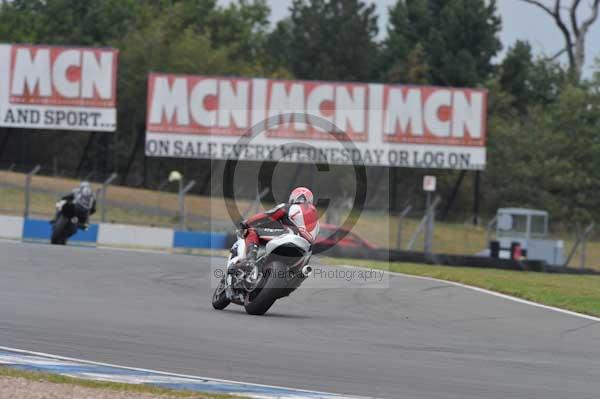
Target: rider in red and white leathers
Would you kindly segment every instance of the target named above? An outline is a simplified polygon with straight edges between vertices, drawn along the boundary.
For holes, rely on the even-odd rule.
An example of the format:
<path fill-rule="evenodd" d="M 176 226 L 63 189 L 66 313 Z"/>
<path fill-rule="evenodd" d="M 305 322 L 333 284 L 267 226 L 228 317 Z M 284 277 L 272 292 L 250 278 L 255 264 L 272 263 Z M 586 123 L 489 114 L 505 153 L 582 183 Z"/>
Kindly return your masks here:
<path fill-rule="evenodd" d="M 319 230 L 319 217 L 318 212 L 313 203 L 313 194 L 308 188 L 300 187 L 293 190 L 290 196 L 287 204 L 281 204 L 272 210 L 252 216 L 240 224 L 242 231 L 245 231 L 245 255 L 246 260 L 252 262 L 256 260 L 258 247 L 260 240 L 260 236 L 255 228 L 275 222 L 279 222 L 304 238 L 312 244 L 317 237 Z"/>

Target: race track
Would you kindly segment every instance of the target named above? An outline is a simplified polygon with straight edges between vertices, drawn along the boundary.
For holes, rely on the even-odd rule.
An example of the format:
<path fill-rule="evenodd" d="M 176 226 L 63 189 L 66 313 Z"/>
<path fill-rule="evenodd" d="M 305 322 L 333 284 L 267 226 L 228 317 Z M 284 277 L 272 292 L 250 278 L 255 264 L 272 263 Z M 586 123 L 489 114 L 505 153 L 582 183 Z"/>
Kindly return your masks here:
<path fill-rule="evenodd" d="M 222 313 L 211 309 L 210 258 L 201 257 L 118 251 L 0 242 L 0 346 L 10 347 L 115 364 L 187 374 L 331 392 L 390 398 L 558 398 L 597 398 L 600 391 L 600 325 L 596 322 L 518 303 L 439 282 L 392 276 L 389 289 L 360 289 L 352 283 L 337 289 L 303 289 L 276 304 L 266 317 L 247 316 L 241 308 L 232 306 Z"/>

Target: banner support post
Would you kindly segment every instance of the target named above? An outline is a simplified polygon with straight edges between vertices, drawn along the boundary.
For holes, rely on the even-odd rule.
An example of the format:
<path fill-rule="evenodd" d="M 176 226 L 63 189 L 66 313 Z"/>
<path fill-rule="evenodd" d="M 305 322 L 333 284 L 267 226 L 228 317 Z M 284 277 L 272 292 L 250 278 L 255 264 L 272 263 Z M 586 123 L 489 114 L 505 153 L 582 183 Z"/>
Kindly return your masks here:
<path fill-rule="evenodd" d="M 183 185 L 183 179 L 180 179 L 179 182 L 180 191 L 179 192 L 179 196 L 180 218 L 180 229 L 185 230 L 187 225 L 186 220 L 185 200 L 185 196 L 196 184 L 195 180 L 190 181 L 184 188 Z"/>
<path fill-rule="evenodd" d="M 25 197 L 24 214 L 24 218 L 28 218 L 30 209 L 30 194 L 31 182 L 33 175 L 37 174 L 41 168 L 41 166 L 40 165 L 36 165 L 33 170 L 32 170 L 28 173 L 26 177 L 25 190 Z"/>
<path fill-rule="evenodd" d="M 432 249 L 432 232 L 433 228 L 432 223 L 433 218 L 432 217 L 431 196 L 431 192 L 427 190 L 426 195 L 426 207 L 427 216 L 426 231 L 425 236 L 424 251 L 427 255 L 431 255 Z"/>
<path fill-rule="evenodd" d="M 437 180 L 435 176 L 424 176 L 423 181 L 423 190 L 426 192 L 425 221 L 424 251 L 427 256 L 431 256 L 433 249 L 433 234 L 434 226 L 435 208 L 439 202 L 438 198 L 432 205 L 432 194 L 436 191 L 437 185 Z"/>
<path fill-rule="evenodd" d="M 412 210 L 412 206 L 408 204 L 400 214 L 398 218 L 397 234 L 396 239 L 396 247 L 399 251 L 400 250 L 402 249 L 401 244 L 402 246 L 402 238 L 403 222 L 404 220 Z"/>
<path fill-rule="evenodd" d="M 481 197 L 480 189 L 481 173 L 480 171 L 476 171 L 475 174 L 474 195 L 473 222 L 474 226 L 478 226 L 479 224 L 480 205 Z"/>
<path fill-rule="evenodd" d="M 105 180 L 102 186 L 101 193 L 101 222 L 104 223 L 106 222 L 106 195 L 108 187 L 113 181 L 117 179 L 118 175 L 118 174 L 113 172 L 108 178 L 109 179 Z"/>

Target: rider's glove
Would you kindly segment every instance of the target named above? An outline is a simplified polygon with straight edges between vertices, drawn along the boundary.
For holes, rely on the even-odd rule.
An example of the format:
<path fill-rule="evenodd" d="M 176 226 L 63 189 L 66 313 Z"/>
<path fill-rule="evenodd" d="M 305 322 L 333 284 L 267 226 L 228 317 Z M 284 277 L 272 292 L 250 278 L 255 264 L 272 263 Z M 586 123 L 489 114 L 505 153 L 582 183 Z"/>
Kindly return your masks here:
<path fill-rule="evenodd" d="M 244 238 L 248 235 L 248 231 L 250 227 L 245 221 L 239 224 L 239 231 L 242 238 Z"/>

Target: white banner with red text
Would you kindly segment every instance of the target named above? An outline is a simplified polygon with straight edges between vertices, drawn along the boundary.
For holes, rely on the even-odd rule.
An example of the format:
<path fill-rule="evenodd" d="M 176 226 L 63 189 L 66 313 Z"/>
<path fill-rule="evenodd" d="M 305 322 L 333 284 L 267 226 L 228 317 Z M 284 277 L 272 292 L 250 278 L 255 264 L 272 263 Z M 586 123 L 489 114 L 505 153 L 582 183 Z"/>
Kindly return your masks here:
<path fill-rule="evenodd" d="M 366 165 L 474 170 L 484 169 L 486 161 L 486 130 L 487 94 L 485 90 L 415 86 L 211 77 L 162 74 L 150 74 L 148 81 L 146 156 L 342 164 L 362 163 Z"/>
<path fill-rule="evenodd" d="M 44 46 L 0 44 L 0 127 L 114 132 L 117 126 L 116 93 L 118 51 L 113 49 L 62 47 Z"/>

